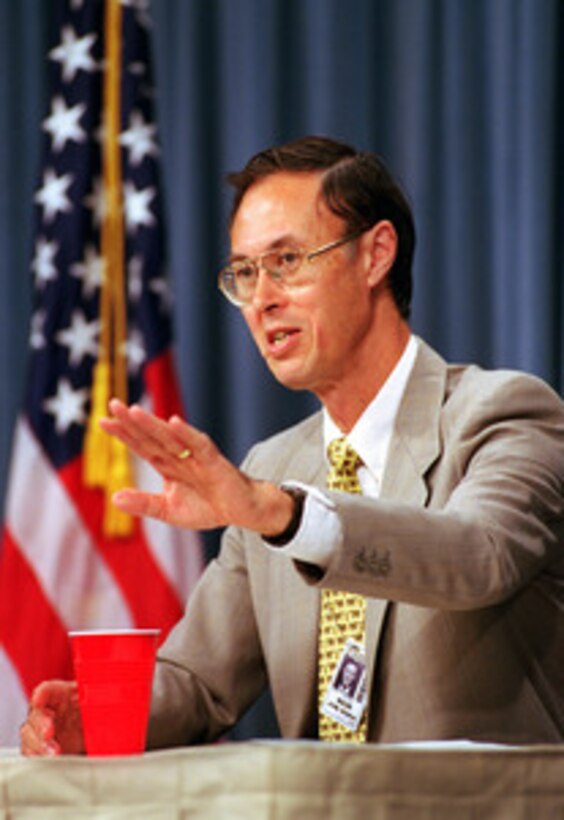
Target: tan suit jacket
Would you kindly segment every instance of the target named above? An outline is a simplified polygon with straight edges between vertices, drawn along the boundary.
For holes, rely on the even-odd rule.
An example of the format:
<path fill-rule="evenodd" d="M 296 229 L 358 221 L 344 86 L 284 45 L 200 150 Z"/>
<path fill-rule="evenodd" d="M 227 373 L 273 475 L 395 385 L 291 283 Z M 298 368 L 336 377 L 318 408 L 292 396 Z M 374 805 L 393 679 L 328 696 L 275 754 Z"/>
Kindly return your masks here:
<path fill-rule="evenodd" d="M 564 740 L 564 405 L 558 396 L 536 378 L 509 371 L 486 372 L 476 367 L 449 366 L 422 342 L 401 404 L 391 444 L 379 500 L 331 492 L 345 534 L 321 579 L 282 550 L 268 549 L 256 534 L 231 528 L 226 531 L 218 559 L 209 565 L 185 615 L 161 650 L 155 683 L 149 743 L 154 746 L 210 741 L 234 723 L 269 683 L 283 737 L 316 737 L 316 669 L 319 586 L 345 588 L 367 595 L 367 653 L 370 672 L 369 739 L 380 742 L 457 738 L 514 743 Z M 253 448 L 243 467 L 249 474 L 277 482 L 292 479 L 323 487 L 326 473 L 322 450 L 321 413 Z"/>

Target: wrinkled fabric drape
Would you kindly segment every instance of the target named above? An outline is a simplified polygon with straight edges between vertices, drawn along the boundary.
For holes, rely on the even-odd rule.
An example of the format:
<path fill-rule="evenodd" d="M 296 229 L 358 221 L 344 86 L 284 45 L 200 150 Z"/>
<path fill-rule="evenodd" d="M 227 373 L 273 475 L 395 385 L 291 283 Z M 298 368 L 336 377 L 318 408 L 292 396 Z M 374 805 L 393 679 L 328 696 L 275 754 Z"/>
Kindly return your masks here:
<path fill-rule="evenodd" d="M 418 230 L 412 327 L 449 359 L 476 361 L 485 366 L 516 367 L 534 372 L 562 391 L 564 376 L 564 3 L 554 0 L 310 0 L 153 0 L 153 33 L 179 367 L 189 418 L 212 435 L 233 459 L 239 460 L 252 442 L 294 421 L 316 405 L 311 397 L 286 391 L 275 383 L 256 353 L 238 314 L 216 290 L 216 272 L 226 254 L 229 193 L 223 181 L 226 172 L 238 168 L 258 149 L 307 133 L 330 134 L 381 154 L 404 184 L 413 205 Z M 43 69 L 49 34 L 49 4 L 39 0 L 0 4 L 0 490 L 4 489 L 13 423 L 23 388 L 29 315 L 32 197 L 36 182 L 41 120 L 46 114 Z M 242 731 L 255 734 L 270 730 L 266 712 L 259 710 Z"/>

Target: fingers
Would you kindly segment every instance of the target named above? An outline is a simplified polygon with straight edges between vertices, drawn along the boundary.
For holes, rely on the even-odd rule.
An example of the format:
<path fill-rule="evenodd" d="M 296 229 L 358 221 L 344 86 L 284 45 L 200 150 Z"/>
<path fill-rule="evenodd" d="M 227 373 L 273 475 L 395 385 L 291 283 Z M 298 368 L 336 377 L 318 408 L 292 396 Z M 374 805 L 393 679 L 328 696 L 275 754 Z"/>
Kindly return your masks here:
<path fill-rule="evenodd" d="M 20 733 L 21 751 L 24 756 L 53 756 L 61 754 L 60 746 L 54 737 L 55 733 L 55 722 L 54 715 L 45 710 L 31 709 L 26 720 L 20 728 Z"/>
<path fill-rule="evenodd" d="M 30 700 L 30 709 L 45 709 L 56 708 L 61 702 L 65 702 L 75 695 L 77 690 L 76 683 L 71 681 L 53 680 L 41 682 L 33 691 Z"/>
<path fill-rule="evenodd" d="M 135 405 L 128 407 L 118 400 L 112 400 L 109 405 L 112 416 L 100 421 L 103 429 L 119 438 L 127 445 L 146 458 L 167 455 L 175 456 L 187 446 L 185 442 L 174 435 L 166 422 L 154 416 Z"/>
<path fill-rule="evenodd" d="M 120 509 L 133 515 L 152 517 L 174 525 L 196 529 L 210 529 L 237 520 L 233 512 L 248 500 L 248 481 L 230 461 L 225 458 L 210 438 L 175 416 L 166 421 L 158 418 L 135 405 L 128 407 L 118 400 L 112 400 L 109 405 L 110 416 L 101 422 L 103 429 L 116 436 L 141 458 L 147 461 L 160 473 L 165 482 L 161 493 L 153 494 L 129 488 L 114 494 L 113 501 Z"/>
<path fill-rule="evenodd" d="M 109 405 L 111 414 L 110 418 L 102 419 L 100 423 L 103 429 L 122 440 L 125 444 L 141 454 L 145 458 L 150 457 L 162 451 L 162 440 L 166 434 L 166 423 L 159 419 L 147 413 L 141 408 L 135 405 L 128 407 L 118 400 L 112 400 Z M 176 450 L 181 450 L 182 446 L 179 441 L 176 445 Z"/>
<path fill-rule="evenodd" d="M 42 683 L 32 692 L 27 720 L 20 728 L 21 750 L 24 755 L 54 755 L 60 753 L 60 749 L 55 739 L 55 713 L 51 706 L 52 698 L 57 695 L 49 684 Z"/>
<path fill-rule="evenodd" d="M 178 417 L 174 417 L 167 422 L 147 412 L 137 405 L 127 406 L 117 399 L 113 399 L 109 405 L 111 416 L 100 421 L 103 429 L 120 440 L 141 457 L 148 461 L 168 480 L 187 481 L 200 454 L 205 455 L 210 448 L 210 442 L 207 436 L 191 427 Z"/>
<path fill-rule="evenodd" d="M 27 756 L 51 756 L 73 751 L 77 751 L 81 749 L 82 740 L 76 683 L 64 681 L 48 681 L 39 685 L 32 694 L 27 718 L 20 728 L 21 752 Z M 68 730 L 69 724 L 72 728 L 72 735 Z"/>
<path fill-rule="evenodd" d="M 163 497 L 160 495 L 148 493 L 131 489 L 125 489 L 114 493 L 112 500 L 115 505 L 124 512 L 128 513 L 135 516 L 147 516 L 162 520 L 167 520 L 166 506 Z"/>

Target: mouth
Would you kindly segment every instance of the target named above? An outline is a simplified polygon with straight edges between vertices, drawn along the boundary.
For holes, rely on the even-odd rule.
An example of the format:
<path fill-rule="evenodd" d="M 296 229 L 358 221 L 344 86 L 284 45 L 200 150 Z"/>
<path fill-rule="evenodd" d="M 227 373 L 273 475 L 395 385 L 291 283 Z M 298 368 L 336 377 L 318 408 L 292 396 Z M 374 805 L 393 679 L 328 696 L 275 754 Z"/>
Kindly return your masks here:
<path fill-rule="evenodd" d="M 269 354 L 274 355 L 287 351 L 292 345 L 299 333 L 298 329 L 284 328 L 280 328 L 266 333 L 266 338 Z"/>
<path fill-rule="evenodd" d="M 286 338 L 290 335 L 290 331 L 284 330 L 279 330 L 274 333 L 269 335 L 269 343 L 274 346 L 276 346 L 284 342 Z"/>

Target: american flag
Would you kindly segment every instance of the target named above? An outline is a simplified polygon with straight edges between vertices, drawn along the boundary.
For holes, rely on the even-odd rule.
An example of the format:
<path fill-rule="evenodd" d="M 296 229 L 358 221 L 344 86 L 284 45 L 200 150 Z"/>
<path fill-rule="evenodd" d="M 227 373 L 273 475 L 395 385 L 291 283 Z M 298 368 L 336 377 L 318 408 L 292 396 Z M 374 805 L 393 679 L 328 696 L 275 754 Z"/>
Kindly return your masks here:
<path fill-rule="evenodd" d="M 140 402 L 164 417 L 181 410 L 171 351 L 170 296 L 165 276 L 162 207 L 158 182 L 158 149 L 153 111 L 153 92 L 149 55 L 148 0 L 58 0 L 53 5 L 55 40 L 47 56 L 50 87 L 49 109 L 42 125 L 44 144 L 41 178 L 34 197 L 36 228 L 32 262 L 34 293 L 30 335 L 30 363 L 24 404 L 16 425 L 0 558 L 0 746 L 16 745 L 32 688 L 43 679 L 73 677 L 67 630 L 103 627 L 161 627 L 163 636 L 181 615 L 185 601 L 203 566 L 199 536 L 150 521 L 127 521 L 121 535 L 104 521 L 108 508 L 107 492 L 85 480 L 87 428 L 97 429 L 92 386 L 99 360 L 110 359 L 110 374 L 118 369 L 121 354 L 128 401 Z M 122 242 L 123 278 L 121 296 L 112 261 L 101 249 L 109 212 L 111 173 L 107 175 L 107 152 L 112 150 L 108 75 L 111 65 L 118 80 L 118 112 L 113 154 L 119 176 L 118 200 L 123 218 L 112 224 Z M 135 461 L 131 466 L 137 486 L 159 487 L 159 479 L 147 466 Z M 127 319 L 121 340 L 118 326 L 120 299 Z M 105 442 L 95 436 L 91 458 Z M 115 362 L 109 355 L 110 344 L 115 350 Z M 115 382 L 105 386 L 114 393 Z"/>

